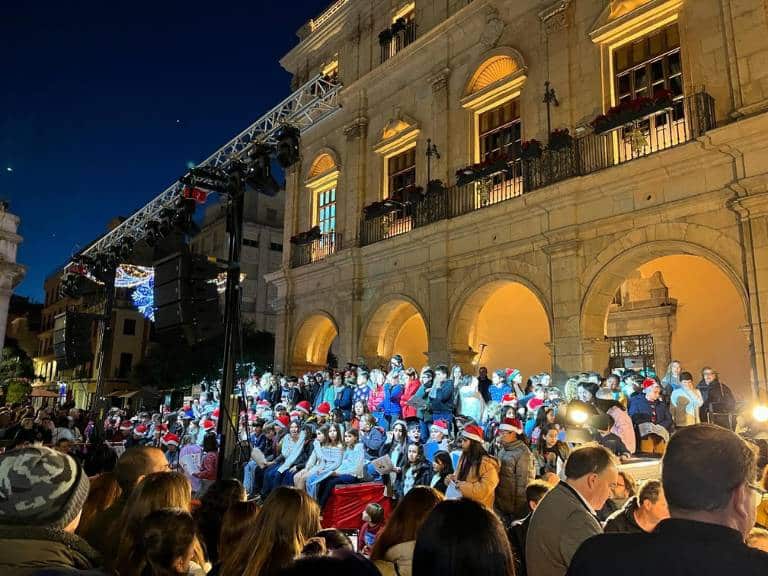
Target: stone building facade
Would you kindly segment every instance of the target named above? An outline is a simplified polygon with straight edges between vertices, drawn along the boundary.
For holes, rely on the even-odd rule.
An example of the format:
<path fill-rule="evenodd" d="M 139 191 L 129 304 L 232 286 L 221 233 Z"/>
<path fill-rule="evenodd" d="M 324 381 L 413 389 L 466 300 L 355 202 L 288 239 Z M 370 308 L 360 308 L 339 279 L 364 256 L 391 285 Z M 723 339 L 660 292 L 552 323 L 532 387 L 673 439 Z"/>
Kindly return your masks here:
<path fill-rule="evenodd" d="M 401 326 L 418 313 L 427 329 L 427 360 L 472 366 L 481 350 L 475 334 L 477 315 L 498 284 L 517 282 L 535 294 L 549 320 L 551 369 L 557 377 L 585 370 L 606 371 L 609 361 L 608 314 L 621 286 L 644 263 L 662 256 L 693 255 L 706 259 L 730 278 L 743 308 L 753 390 L 766 388 L 768 325 L 768 8 L 766 0 L 532 0 L 517 2 L 494 0 L 376 0 L 367 3 L 339 0 L 300 31 L 300 43 L 280 61 L 299 84 L 318 73 L 336 74 L 343 85 L 340 111 L 302 134 L 302 161 L 287 172 L 284 245 L 295 235 L 320 225 L 322 237 L 285 251 L 281 270 L 267 277 L 277 288 L 276 368 L 292 372 L 322 365 L 332 341 L 342 363 L 364 357 L 371 363 L 390 355 Z M 417 186 L 429 191 L 427 172 L 446 186 L 421 197 Z M 543 103 L 545 87 L 555 90 L 557 102 Z M 456 171 L 465 168 L 471 181 L 457 182 Z M 441 155 L 426 157 L 427 139 Z M 562 144 L 562 128 L 576 139 Z M 492 172 L 504 154 L 502 172 Z"/>

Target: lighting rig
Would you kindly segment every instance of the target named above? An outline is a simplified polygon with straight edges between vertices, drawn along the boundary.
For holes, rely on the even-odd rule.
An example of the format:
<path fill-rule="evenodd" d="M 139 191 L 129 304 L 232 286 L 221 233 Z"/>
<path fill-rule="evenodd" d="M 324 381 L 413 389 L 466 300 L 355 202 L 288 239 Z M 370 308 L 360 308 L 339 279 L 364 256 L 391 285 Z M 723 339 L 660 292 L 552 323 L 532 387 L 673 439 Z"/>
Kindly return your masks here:
<path fill-rule="evenodd" d="M 242 239 L 244 195 L 248 189 L 269 195 L 277 195 L 279 188 L 270 171 L 273 156 L 283 168 L 288 168 L 299 159 L 300 132 L 321 121 L 339 109 L 338 96 L 341 86 L 335 79 L 318 74 L 242 132 L 115 228 L 78 253 L 65 268 L 60 290 L 66 295 L 77 297 L 89 289 L 90 279 L 104 285 L 105 296 L 103 310 L 100 317 L 96 361 L 98 380 L 91 408 L 100 412 L 97 422 L 102 422 L 105 407 L 103 359 L 111 353 L 111 317 L 114 304 L 116 271 L 120 264 L 130 260 L 139 241 L 154 249 L 172 233 L 178 231 L 188 235 L 194 228 L 193 216 L 196 204 L 206 202 L 209 191 L 220 194 L 226 203 L 229 252 L 225 293 L 225 337 L 221 394 L 226 417 L 219 419 L 221 439 L 220 475 L 228 473 L 233 467 L 236 444 L 236 415 L 227 414 L 227 402 L 234 390 L 235 356 L 240 339 L 240 286 L 239 261 Z"/>

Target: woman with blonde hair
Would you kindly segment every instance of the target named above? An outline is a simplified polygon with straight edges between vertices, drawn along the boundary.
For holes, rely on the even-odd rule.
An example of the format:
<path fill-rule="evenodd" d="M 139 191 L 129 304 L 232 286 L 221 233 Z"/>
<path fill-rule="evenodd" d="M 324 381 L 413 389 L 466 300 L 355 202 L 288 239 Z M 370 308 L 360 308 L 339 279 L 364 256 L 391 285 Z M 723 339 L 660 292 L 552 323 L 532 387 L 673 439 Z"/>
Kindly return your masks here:
<path fill-rule="evenodd" d="M 232 503 L 224 513 L 221 522 L 221 529 L 218 541 L 218 552 L 219 564 L 215 565 L 214 569 L 212 573 L 220 574 L 223 559 L 227 557 L 240 543 L 246 536 L 251 529 L 259 514 L 261 509 L 258 503 L 254 499 L 249 501 L 237 502 Z"/>
<path fill-rule="evenodd" d="M 377 538 L 370 557 L 383 576 L 411 576 L 411 566 L 417 534 L 424 521 L 432 511 L 445 497 L 435 489 L 424 486 L 417 486 L 410 490 L 403 498 L 392 513 L 383 530 Z"/>
<path fill-rule="evenodd" d="M 159 472 L 145 476 L 131 494 L 112 538 L 118 543 L 118 551 L 115 558 L 105 559 L 107 563 L 120 576 L 140 576 L 139 568 L 140 562 L 139 553 L 144 521 L 151 512 L 166 508 L 172 508 L 190 512 L 190 505 L 192 494 L 191 485 L 183 473 L 175 472 Z M 192 560 L 201 567 L 206 564 L 202 546 L 197 538 L 194 539 Z"/>
<path fill-rule="evenodd" d="M 305 492 L 294 488 L 282 486 L 275 489 L 265 501 L 259 514 L 249 530 L 231 547 L 223 558 L 219 576 L 276 576 L 284 568 L 290 565 L 299 554 L 309 538 L 320 530 L 320 508 Z"/>

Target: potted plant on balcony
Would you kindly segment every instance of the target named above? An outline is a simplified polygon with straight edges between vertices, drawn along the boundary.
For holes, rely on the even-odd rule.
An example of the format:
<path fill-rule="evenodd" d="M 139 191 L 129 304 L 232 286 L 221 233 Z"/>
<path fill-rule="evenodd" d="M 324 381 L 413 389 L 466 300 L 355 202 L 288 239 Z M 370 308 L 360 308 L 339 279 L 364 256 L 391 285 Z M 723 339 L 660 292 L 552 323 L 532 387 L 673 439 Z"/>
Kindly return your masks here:
<path fill-rule="evenodd" d="M 380 46 L 384 46 L 390 43 L 393 37 L 392 31 L 389 27 L 380 32 L 378 36 Z"/>
<path fill-rule="evenodd" d="M 535 139 L 531 139 L 523 142 L 520 148 L 520 154 L 521 158 L 526 159 L 531 159 L 540 158 L 542 154 L 543 150 L 541 142 Z"/>
<path fill-rule="evenodd" d="M 630 100 L 625 100 L 616 106 L 611 107 L 606 114 L 599 114 L 591 123 L 596 135 L 618 128 L 666 109 L 672 107 L 672 93 L 667 90 L 657 90 L 652 98 L 640 96 Z"/>
<path fill-rule="evenodd" d="M 489 155 L 481 162 L 469 165 L 456 171 L 456 175 L 457 185 L 462 186 L 482 178 L 485 178 L 498 173 L 507 169 L 509 161 L 514 158 L 504 152 Z"/>
<path fill-rule="evenodd" d="M 558 151 L 570 148 L 573 144 L 573 137 L 567 128 L 563 129 L 556 129 L 551 132 L 549 136 L 548 147 L 550 151 Z"/>

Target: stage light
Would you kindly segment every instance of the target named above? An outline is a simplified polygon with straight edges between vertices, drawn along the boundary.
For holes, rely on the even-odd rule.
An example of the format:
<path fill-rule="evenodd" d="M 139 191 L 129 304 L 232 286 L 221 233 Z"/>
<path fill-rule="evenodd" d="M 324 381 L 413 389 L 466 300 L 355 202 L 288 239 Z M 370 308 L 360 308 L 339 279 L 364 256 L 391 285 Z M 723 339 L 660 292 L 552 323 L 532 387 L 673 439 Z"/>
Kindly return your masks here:
<path fill-rule="evenodd" d="M 299 151 L 300 139 L 300 131 L 295 127 L 286 124 L 276 135 L 277 141 L 276 157 L 278 161 L 283 168 L 287 168 L 298 162 L 300 155 Z"/>
<path fill-rule="evenodd" d="M 579 408 L 573 408 L 567 411 L 567 416 L 568 420 L 574 424 L 579 425 L 585 424 L 589 417 L 589 414 L 585 411 Z"/>
<path fill-rule="evenodd" d="M 768 405 L 756 405 L 752 411 L 752 416 L 754 421 L 761 423 L 768 422 Z"/>

